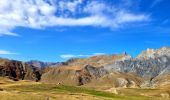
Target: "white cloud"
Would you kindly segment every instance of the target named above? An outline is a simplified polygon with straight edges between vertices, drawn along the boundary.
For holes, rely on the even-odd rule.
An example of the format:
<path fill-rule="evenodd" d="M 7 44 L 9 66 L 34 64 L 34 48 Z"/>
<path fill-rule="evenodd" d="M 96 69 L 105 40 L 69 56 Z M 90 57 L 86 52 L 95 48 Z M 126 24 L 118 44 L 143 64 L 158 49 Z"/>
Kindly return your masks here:
<path fill-rule="evenodd" d="M 94 56 L 105 55 L 105 53 L 94 53 L 90 55 L 78 54 L 80 55 L 68 54 L 60 55 L 61 58 L 66 59 L 74 58 L 81 57 L 87 57 Z"/>
<path fill-rule="evenodd" d="M 9 51 L 4 50 L 0 50 L 0 55 L 6 55 L 15 54 L 17 53 L 13 53 Z"/>
<path fill-rule="evenodd" d="M 83 2 L 83 0 L 73 0 L 75 1 L 70 2 L 72 1 L 65 2 L 67 1 L 60 1 L 58 7 L 59 5 L 59 9 L 63 10 L 61 11 L 67 10 L 72 11 L 70 12 L 75 13 L 78 8 L 79 4 L 82 4 Z"/>
<path fill-rule="evenodd" d="M 60 55 L 60 57 L 65 59 L 66 58 L 71 58 L 75 57 L 75 55 L 69 54 L 63 54 L 65 55 Z"/>
<path fill-rule="evenodd" d="M 150 17 L 144 14 L 136 14 L 128 11 L 128 8 L 127 10 L 123 8 L 116 7 L 116 5 L 108 5 L 107 3 L 94 1 L 89 1 L 86 5 L 85 0 L 78 0 L 66 1 L 60 0 L 62 1 L 52 0 L 0 0 L 0 35 L 10 35 L 17 36 L 17 34 L 12 31 L 17 27 L 26 27 L 39 29 L 54 26 L 98 26 L 103 27 L 118 28 L 123 25 L 127 23 L 140 22 L 147 21 Z"/>
<path fill-rule="evenodd" d="M 121 23 L 119 24 L 123 23 L 132 22 L 137 22 L 140 21 L 138 22 L 143 21 L 147 21 L 149 17 L 150 16 L 142 15 L 144 14 L 137 15 L 125 12 L 121 11 L 123 12 L 119 12 L 117 15 L 115 21 L 116 19 L 117 23 Z"/>
<path fill-rule="evenodd" d="M 105 55 L 105 53 L 93 53 L 93 55 Z"/>

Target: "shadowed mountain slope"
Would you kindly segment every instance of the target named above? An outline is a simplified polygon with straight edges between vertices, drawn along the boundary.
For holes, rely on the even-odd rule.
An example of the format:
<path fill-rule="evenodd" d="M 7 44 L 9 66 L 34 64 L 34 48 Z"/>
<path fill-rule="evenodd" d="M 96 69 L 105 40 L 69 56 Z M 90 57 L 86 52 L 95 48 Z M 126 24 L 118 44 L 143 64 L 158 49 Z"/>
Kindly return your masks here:
<path fill-rule="evenodd" d="M 24 63 L 20 61 L 11 60 L 5 59 L 0 59 L 0 76 L 7 77 L 8 77 L 15 80 L 21 80 L 19 79 L 25 80 L 23 79 L 32 80 L 39 81 L 41 78 L 41 73 L 39 69 L 34 66 Z"/>

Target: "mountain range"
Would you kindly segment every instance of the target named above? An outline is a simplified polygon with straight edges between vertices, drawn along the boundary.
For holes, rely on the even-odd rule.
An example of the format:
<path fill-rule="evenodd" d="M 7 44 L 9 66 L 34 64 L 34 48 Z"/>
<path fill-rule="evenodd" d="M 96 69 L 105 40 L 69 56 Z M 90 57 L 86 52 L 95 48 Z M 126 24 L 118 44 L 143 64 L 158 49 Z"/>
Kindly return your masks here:
<path fill-rule="evenodd" d="M 86 58 L 72 58 L 65 62 L 61 62 L 51 63 L 36 61 L 23 62 L 19 61 L 4 59 L 0 58 L 0 76 L 7 77 L 11 79 L 18 80 L 32 80 L 39 81 L 47 83 L 51 83 L 67 85 L 83 86 L 102 89 L 123 88 L 152 88 L 163 87 L 170 84 L 170 47 L 164 47 L 159 49 L 148 49 L 139 54 L 136 58 L 132 58 L 129 54 L 124 53 L 122 54 L 104 55 L 94 56 Z"/>

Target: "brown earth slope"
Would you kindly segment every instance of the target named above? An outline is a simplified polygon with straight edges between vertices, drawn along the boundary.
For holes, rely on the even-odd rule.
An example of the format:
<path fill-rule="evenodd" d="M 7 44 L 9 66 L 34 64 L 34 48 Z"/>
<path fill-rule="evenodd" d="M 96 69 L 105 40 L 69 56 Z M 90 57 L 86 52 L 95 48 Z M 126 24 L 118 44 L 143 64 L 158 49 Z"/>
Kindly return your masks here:
<path fill-rule="evenodd" d="M 96 79 L 104 75 L 105 74 L 107 74 L 108 73 L 101 68 L 106 65 L 114 62 L 115 61 L 119 61 L 127 59 L 131 58 L 130 57 L 130 56 L 125 54 L 121 54 L 119 55 L 107 55 L 95 56 L 87 58 L 77 58 L 69 60 L 63 64 L 59 66 L 55 67 L 52 68 L 42 75 L 42 80 L 40 81 L 44 82 L 55 83 L 60 83 L 68 85 L 82 85 L 86 84 L 90 82 L 94 79 Z"/>

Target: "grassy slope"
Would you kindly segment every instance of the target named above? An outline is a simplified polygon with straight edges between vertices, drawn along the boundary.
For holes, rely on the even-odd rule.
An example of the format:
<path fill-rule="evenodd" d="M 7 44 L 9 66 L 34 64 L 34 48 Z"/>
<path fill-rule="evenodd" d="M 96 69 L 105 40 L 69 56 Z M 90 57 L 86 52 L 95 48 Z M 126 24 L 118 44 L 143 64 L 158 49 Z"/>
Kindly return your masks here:
<path fill-rule="evenodd" d="M 98 91 L 91 89 L 83 87 L 67 86 L 51 84 L 45 84 L 28 81 L 23 81 L 15 82 L 8 80 L 1 81 L 4 79 L 0 78 L 0 100 L 68 100 L 69 97 L 69 100 L 108 100 L 162 100 L 162 98 L 153 98 L 136 95 L 123 96 L 115 95 L 111 93 L 100 91 Z M 130 90 L 132 92 L 136 92 L 131 90 Z M 168 99 L 163 99 L 166 100 L 170 100 Z M 126 92 L 125 90 L 124 92 Z"/>

